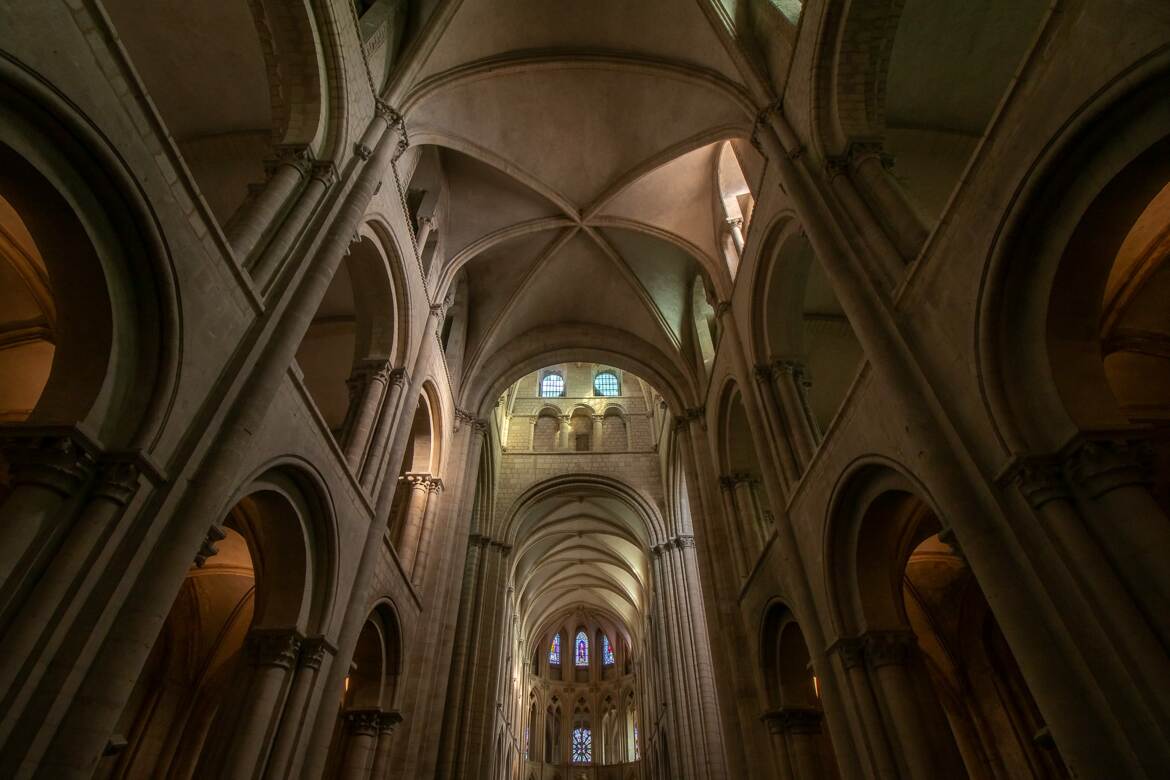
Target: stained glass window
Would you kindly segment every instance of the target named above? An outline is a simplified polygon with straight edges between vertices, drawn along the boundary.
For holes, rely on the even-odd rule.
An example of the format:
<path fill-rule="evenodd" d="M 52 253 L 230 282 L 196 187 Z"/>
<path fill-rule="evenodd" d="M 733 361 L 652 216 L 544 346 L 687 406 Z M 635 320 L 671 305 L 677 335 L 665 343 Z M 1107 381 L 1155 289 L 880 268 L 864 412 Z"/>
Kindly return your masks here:
<path fill-rule="evenodd" d="M 615 664 L 615 657 L 607 635 L 602 635 L 602 647 L 601 651 L 602 655 L 602 662 L 604 666 L 611 666 Z"/>
<path fill-rule="evenodd" d="M 559 633 L 553 637 L 549 652 L 549 663 L 552 665 L 560 665 L 560 636 Z"/>
<path fill-rule="evenodd" d="M 563 397 L 565 393 L 565 384 L 563 376 L 559 373 L 548 373 L 541 379 L 540 388 L 540 397 Z"/>
<path fill-rule="evenodd" d="M 526 725 L 524 731 L 524 759 L 529 761 L 530 737 L 530 727 Z"/>
<path fill-rule="evenodd" d="M 591 763 L 592 759 L 591 730 L 587 727 L 578 727 L 573 730 L 572 735 L 572 763 L 583 764 Z"/>
<path fill-rule="evenodd" d="M 640 759 L 640 747 L 639 743 L 638 728 L 636 724 L 633 727 L 634 759 L 636 761 Z"/>
<path fill-rule="evenodd" d="M 596 374 L 594 382 L 594 391 L 597 396 L 612 397 L 620 395 L 620 387 L 618 379 L 615 373 L 611 371 L 603 371 Z"/>
<path fill-rule="evenodd" d="M 589 663 L 589 652 L 587 636 L 584 631 L 579 631 L 576 637 L 575 644 L 575 664 L 579 667 L 587 667 Z"/>

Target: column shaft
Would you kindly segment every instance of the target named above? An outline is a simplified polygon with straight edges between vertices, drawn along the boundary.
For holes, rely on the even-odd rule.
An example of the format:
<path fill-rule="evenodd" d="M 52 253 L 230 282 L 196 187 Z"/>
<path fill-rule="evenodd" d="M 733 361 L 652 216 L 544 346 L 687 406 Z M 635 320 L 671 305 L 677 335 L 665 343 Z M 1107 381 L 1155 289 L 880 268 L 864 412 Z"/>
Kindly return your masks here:
<path fill-rule="evenodd" d="M 398 412 L 404 388 L 408 381 L 403 368 L 397 368 L 390 372 L 388 379 L 388 386 L 379 410 L 375 429 L 371 439 L 369 453 L 361 467 L 361 486 L 371 495 L 376 493 L 383 474 L 394 468 L 396 464 L 383 464 L 386 448 L 390 440 L 395 423 L 398 418 Z"/>
<path fill-rule="evenodd" d="M 408 577 L 412 575 L 422 531 L 429 492 L 429 475 L 412 475 L 401 478 L 410 488 L 407 506 L 404 513 L 402 527 L 399 534 L 399 541 L 396 547 L 399 559 Z"/>
<path fill-rule="evenodd" d="M 276 223 L 278 214 L 299 186 L 310 161 L 307 147 L 290 147 L 281 150 L 281 155 L 274 161 L 270 176 L 256 196 L 245 203 L 229 221 L 225 232 L 234 254 L 242 264 L 247 260 L 266 231 Z"/>
<path fill-rule="evenodd" d="M 344 453 L 351 470 L 356 474 L 360 474 L 362 465 L 370 440 L 377 413 L 382 406 L 384 395 L 389 377 L 389 365 L 384 365 L 368 373 L 363 384 L 352 426 L 347 433 L 344 449 Z"/>

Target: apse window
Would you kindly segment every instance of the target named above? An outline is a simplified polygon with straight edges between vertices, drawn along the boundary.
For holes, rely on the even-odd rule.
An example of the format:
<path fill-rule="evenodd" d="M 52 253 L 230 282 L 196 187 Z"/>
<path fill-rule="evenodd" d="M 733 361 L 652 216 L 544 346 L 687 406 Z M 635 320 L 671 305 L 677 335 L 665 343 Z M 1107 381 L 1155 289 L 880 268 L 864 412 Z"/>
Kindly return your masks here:
<path fill-rule="evenodd" d="M 588 640 L 585 633 L 582 631 L 577 634 L 575 644 L 575 665 L 578 667 L 588 667 L 589 661 L 589 655 Z"/>
<path fill-rule="evenodd" d="M 591 730 L 587 727 L 574 728 L 572 735 L 572 762 L 578 764 L 586 764 L 591 763 L 592 759 Z"/>
<path fill-rule="evenodd" d="M 602 661 L 603 665 L 608 667 L 615 665 L 615 657 L 607 635 L 603 635 L 602 640 Z"/>
<path fill-rule="evenodd" d="M 563 377 L 560 373 L 552 372 L 543 376 L 540 383 L 540 396 L 545 398 L 562 397 L 565 395 L 565 382 Z"/>
<path fill-rule="evenodd" d="M 597 396 L 608 397 L 614 397 L 620 395 L 620 384 L 617 375 L 612 371 L 602 371 L 596 374 L 594 381 L 594 391 Z"/>
<path fill-rule="evenodd" d="M 559 666 L 561 662 L 560 645 L 560 635 L 558 634 L 553 637 L 549 652 L 549 661 L 550 665 L 555 665 Z"/>

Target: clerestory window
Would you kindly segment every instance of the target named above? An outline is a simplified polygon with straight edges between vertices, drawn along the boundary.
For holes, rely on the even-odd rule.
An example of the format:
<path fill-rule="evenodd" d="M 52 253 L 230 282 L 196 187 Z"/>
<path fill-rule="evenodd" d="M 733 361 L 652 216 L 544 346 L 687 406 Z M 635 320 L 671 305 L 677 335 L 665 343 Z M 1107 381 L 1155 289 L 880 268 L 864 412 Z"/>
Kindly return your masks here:
<path fill-rule="evenodd" d="M 620 395 L 620 384 L 617 376 L 613 371 L 606 370 L 597 373 L 594 380 L 594 391 L 597 396 L 610 397 L 614 397 Z"/>
<path fill-rule="evenodd" d="M 541 379 L 540 386 L 540 396 L 545 398 L 556 397 L 563 397 L 565 394 L 565 382 L 563 376 L 559 373 L 553 372 L 547 374 Z"/>

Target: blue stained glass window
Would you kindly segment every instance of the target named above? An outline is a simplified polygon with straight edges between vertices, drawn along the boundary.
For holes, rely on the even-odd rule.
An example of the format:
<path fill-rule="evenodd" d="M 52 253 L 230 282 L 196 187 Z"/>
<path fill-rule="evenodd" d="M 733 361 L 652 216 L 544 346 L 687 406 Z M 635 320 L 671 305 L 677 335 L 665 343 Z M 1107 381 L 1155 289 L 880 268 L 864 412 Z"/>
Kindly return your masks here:
<path fill-rule="evenodd" d="M 615 397 L 620 395 L 620 387 L 618 379 L 615 373 L 611 371 L 603 371 L 596 374 L 594 382 L 594 390 L 596 395 L 606 397 Z"/>
<path fill-rule="evenodd" d="M 540 397 L 563 397 L 565 393 L 565 382 L 563 376 L 559 373 L 550 373 L 541 378 L 540 389 Z"/>
<path fill-rule="evenodd" d="M 591 738 L 591 730 L 586 727 L 580 727 L 574 729 L 572 733 L 572 763 L 583 764 L 591 763 L 592 759 Z"/>
<path fill-rule="evenodd" d="M 604 666 L 611 666 L 615 664 L 615 657 L 607 635 L 602 635 L 602 647 L 601 651 L 602 655 L 602 662 Z"/>
<path fill-rule="evenodd" d="M 530 735 L 530 727 L 526 725 L 524 731 L 524 759 L 529 761 Z"/>
<path fill-rule="evenodd" d="M 560 650 L 560 635 L 558 634 L 554 635 L 549 652 L 549 663 L 552 665 L 560 665 L 561 661 Z"/>
<path fill-rule="evenodd" d="M 587 636 L 584 631 L 579 631 L 576 637 L 575 644 L 575 664 L 579 667 L 587 667 L 589 663 L 589 652 Z"/>

